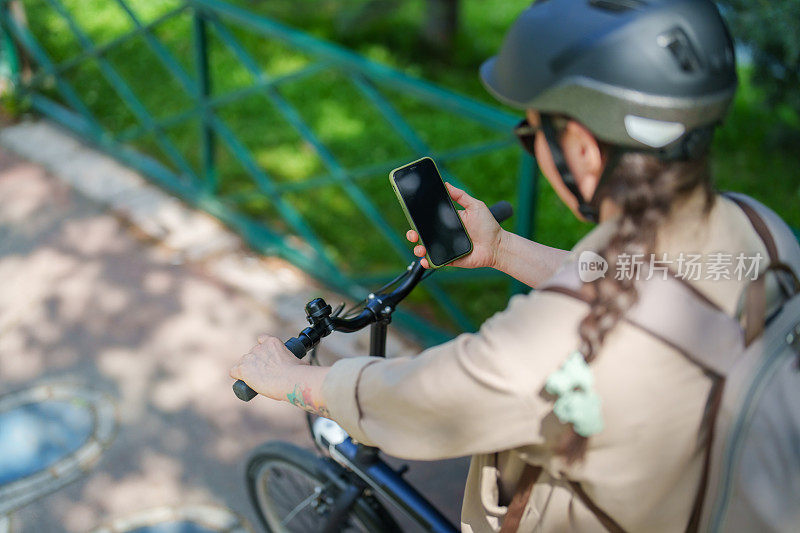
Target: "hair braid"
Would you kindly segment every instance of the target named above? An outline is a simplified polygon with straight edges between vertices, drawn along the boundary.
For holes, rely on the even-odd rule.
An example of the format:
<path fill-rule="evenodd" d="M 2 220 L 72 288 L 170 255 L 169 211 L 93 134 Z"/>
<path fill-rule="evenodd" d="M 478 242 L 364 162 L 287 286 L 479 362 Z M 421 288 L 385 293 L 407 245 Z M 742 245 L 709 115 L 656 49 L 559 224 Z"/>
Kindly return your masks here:
<path fill-rule="evenodd" d="M 638 153 L 626 153 L 620 159 L 616 168 L 598 194 L 613 201 L 621 211 L 615 230 L 607 244 L 599 253 L 608 263 L 608 275 L 584 286 L 590 296 L 590 310 L 579 325 L 580 349 L 588 363 L 597 357 L 605 339 L 630 308 L 636 303 L 638 296 L 635 284 L 635 276 L 616 276 L 620 256 L 639 257 L 643 260 L 655 251 L 657 231 L 670 214 L 672 207 L 680 200 L 699 187 L 705 191 L 707 211 L 713 203 L 713 193 L 706 155 L 695 160 L 666 162 L 649 155 Z M 582 457 L 588 440 L 578 434 L 570 427 L 561 450 L 570 462 Z"/>

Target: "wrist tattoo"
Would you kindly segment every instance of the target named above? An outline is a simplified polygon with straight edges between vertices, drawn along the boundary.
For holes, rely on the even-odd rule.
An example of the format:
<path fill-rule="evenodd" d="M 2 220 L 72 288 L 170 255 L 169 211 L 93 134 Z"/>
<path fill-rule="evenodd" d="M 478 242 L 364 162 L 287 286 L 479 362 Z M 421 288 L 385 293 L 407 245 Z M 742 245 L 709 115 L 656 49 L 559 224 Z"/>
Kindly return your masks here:
<path fill-rule="evenodd" d="M 326 406 L 320 402 L 315 402 L 312 396 L 311 388 L 306 385 L 302 387 L 298 384 L 296 384 L 292 393 L 287 395 L 287 401 L 292 404 L 309 412 L 326 418 L 330 418 L 330 413 Z"/>

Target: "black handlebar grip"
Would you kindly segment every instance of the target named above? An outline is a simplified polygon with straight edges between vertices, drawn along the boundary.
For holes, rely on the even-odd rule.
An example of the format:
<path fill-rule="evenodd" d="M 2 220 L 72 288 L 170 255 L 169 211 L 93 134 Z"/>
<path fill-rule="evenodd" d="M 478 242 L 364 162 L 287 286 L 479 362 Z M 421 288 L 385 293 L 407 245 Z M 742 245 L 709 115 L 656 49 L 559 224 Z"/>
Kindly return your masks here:
<path fill-rule="evenodd" d="M 490 211 L 496 220 L 500 223 L 510 218 L 513 214 L 513 209 L 512 205 L 508 202 L 503 200 L 503 201 L 498 202 L 490 207 Z"/>
<path fill-rule="evenodd" d="M 233 385 L 233 391 L 238 398 L 243 401 L 248 402 L 254 398 L 258 393 L 251 388 L 242 380 L 237 380 Z M 294 337 L 286 341 L 285 345 L 298 359 L 302 359 L 306 354 L 307 351 L 300 338 Z"/>
<path fill-rule="evenodd" d="M 245 382 L 241 380 L 237 380 L 233 385 L 233 390 L 235 394 L 239 399 L 243 401 L 248 402 L 257 395 L 257 392 L 250 388 Z"/>
<path fill-rule="evenodd" d="M 299 338 L 293 337 L 288 340 L 284 343 L 287 349 L 293 353 L 298 359 L 302 359 L 306 355 L 307 351 L 306 347 Z"/>

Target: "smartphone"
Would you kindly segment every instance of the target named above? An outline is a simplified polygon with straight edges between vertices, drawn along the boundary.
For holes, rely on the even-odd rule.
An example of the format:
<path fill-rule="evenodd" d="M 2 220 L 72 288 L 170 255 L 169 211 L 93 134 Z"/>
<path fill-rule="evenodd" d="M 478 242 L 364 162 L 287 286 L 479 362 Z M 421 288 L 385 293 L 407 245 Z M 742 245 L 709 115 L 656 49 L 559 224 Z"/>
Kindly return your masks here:
<path fill-rule="evenodd" d="M 427 252 L 426 257 L 431 268 L 438 268 L 472 252 L 472 242 L 455 208 L 441 176 L 433 160 L 429 156 L 398 168 L 390 172 L 390 182 L 398 198 L 410 225 L 418 234 Z"/>

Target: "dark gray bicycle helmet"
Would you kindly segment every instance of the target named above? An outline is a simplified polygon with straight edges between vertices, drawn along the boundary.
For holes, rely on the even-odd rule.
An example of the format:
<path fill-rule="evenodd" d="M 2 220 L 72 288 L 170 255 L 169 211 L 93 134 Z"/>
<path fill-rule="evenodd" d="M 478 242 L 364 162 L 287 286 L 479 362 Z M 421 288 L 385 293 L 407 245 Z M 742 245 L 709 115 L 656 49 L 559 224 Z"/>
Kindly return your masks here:
<path fill-rule="evenodd" d="M 542 112 L 565 114 L 581 122 L 600 139 L 614 145 L 647 150 L 666 151 L 695 129 L 719 123 L 726 114 L 737 87 L 733 43 L 715 5 L 707 0 L 545 0 L 536 3 L 522 13 L 507 34 L 499 54 L 486 61 L 481 68 L 481 77 L 489 91 L 501 101 L 515 107 L 536 109 Z"/>
<path fill-rule="evenodd" d="M 499 54 L 486 61 L 480 68 L 481 78 L 488 90 L 502 102 L 521 109 L 532 108 L 544 114 L 564 114 L 582 123 L 599 139 L 623 150 L 645 150 L 665 159 L 687 159 L 702 153 L 709 145 L 715 128 L 726 115 L 738 85 L 732 39 L 715 5 L 709 0 L 543 0 L 533 4 L 520 15 L 507 34 Z M 574 194 L 577 189 L 562 172 L 563 178 Z M 548 135 L 549 120 L 543 125 L 552 149 L 552 135 Z M 556 160 L 564 157 L 557 149 Z M 588 206 L 585 215 L 592 219 Z M 578 193 L 579 203 L 586 205 Z M 562 160 L 560 170 L 567 168 Z"/>

